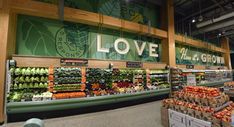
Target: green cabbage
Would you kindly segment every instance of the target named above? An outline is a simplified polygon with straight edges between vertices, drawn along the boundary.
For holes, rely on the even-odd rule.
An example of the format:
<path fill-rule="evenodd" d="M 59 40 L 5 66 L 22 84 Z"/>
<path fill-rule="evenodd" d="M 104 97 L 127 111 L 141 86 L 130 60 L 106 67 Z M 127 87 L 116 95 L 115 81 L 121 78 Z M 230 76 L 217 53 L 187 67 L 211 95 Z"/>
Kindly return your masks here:
<path fill-rule="evenodd" d="M 41 76 L 40 82 L 45 82 L 45 80 L 44 76 Z"/>
<path fill-rule="evenodd" d="M 39 87 L 42 88 L 44 87 L 44 84 L 41 82 L 40 81 Z"/>
<path fill-rule="evenodd" d="M 18 89 L 18 85 L 15 83 L 13 87 L 15 88 L 13 89 Z"/>
<path fill-rule="evenodd" d="M 48 83 L 44 83 L 44 88 L 47 88 L 48 87 Z"/>
<path fill-rule="evenodd" d="M 22 76 L 23 75 L 26 75 L 26 69 L 24 67 L 21 71 Z"/>
<path fill-rule="evenodd" d="M 41 68 L 40 71 L 41 72 L 38 74 L 43 75 L 45 74 L 45 72 L 44 68 Z"/>
<path fill-rule="evenodd" d="M 15 68 L 11 68 L 10 71 L 11 74 L 14 74 L 15 70 Z"/>
<path fill-rule="evenodd" d="M 18 87 L 20 89 L 24 88 L 23 87 L 22 83 L 20 83 Z"/>
<path fill-rule="evenodd" d="M 17 77 L 13 80 L 16 82 L 19 82 L 19 77 Z"/>
<path fill-rule="evenodd" d="M 48 75 L 49 71 L 48 72 L 48 68 L 45 69 L 45 74 Z"/>
<path fill-rule="evenodd" d="M 21 75 L 22 73 L 21 74 L 21 69 L 20 68 L 16 68 L 15 71 L 15 75 Z"/>
<path fill-rule="evenodd" d="M 27 83 L 23 83 L 22 88 L 27 88 L 28 87 Z"/>
<path fill-rule="evenodd" d="M 25 82 L 31 82 L 30 78 L 31 77 L 27 76 L 26 75 Z"/>
<path fill-rule="evenodd" d="M 38 88 L 39 86 L 38 82 L 37 84 L 36 82 L 34 85 L 34 88 Z"/>
<path fill-rule="evenodd" d="M 31 82 L 34 82 L 35 81 L 34 77 L 32 77 L 30 78 Z"/>
<path fill-rule="evenodd" d="M 25 75 L 31 75 L 31 69 L 32 68 L 28 67 L 25 72 Z"/>
<path fill-rule="evenodd" d="M 31 88 L 35 88 L 33 87 L 37 84 L 38 86 L 38 83 L 32 84 L 34 83 L 30 83 L 29 86 Z"/>
<path fill-rule="evenodd" d="M 34 80 L 34 81 L 39 82 L 40 82 L 39 77 L 35 77 Z"/>
<path fill-rule="evenodd" d="M 36 69 L 34 68 L 31 69 L 31 74 L 34 75 L 36 74 Z"/>
<path fill-rule="evenodd" d="M 19 82 L 25 82 L 24 77 L 25 76 L 21 76 L 19 79 Z"/>
<path fill-rule="evenodd" d="M 37 68 L 36 70 L 36 74 L 40 74 L 40 68 Z"/>
<path fill-rule="evenodd" d="M 32 82 L 28 84 L 30 85 L 26 86 L 29 88 L 33 88 L 34 86 Z"/>

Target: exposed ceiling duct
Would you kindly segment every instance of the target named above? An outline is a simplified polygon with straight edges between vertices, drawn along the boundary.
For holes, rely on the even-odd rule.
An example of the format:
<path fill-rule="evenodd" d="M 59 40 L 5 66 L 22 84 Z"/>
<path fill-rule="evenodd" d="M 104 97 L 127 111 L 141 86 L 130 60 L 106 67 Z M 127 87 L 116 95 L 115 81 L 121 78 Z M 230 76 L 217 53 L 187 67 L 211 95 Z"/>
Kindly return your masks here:
<path fill-rule="evenodd" d="M 229 18 L 234 17 L 234 12 L 232 12 L 221 16 L 217 18 L 211 19 L 200 23 L 196 24 L 196 27 L 199 28 L 209 25 L 213 23 L 217 23 L 218 22 Z"/>
<path fill-rule="evenodd" d="M 226 32 L 222 35 L 225 36 L 229 36 L 234 34 L 234 31 L 228 31 L 230 32 Z"/>
<path fill-rule="evenodd" d="M 192 32 L 192 35 L 195 35 L 211 31 L 219 29 L 233 25 L 234 25 L 234 18 L 220 22 L 214 23 L 213 24 L 206 27 L 200 28 L 199 30 Z"/>

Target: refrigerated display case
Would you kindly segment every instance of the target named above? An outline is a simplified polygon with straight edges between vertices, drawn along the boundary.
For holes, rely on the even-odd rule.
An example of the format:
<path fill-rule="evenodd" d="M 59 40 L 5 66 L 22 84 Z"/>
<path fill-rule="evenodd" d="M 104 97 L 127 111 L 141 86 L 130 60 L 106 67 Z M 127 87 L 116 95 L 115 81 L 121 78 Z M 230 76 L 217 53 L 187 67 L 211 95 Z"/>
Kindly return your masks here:
<path fill-rule="evenodd" d="M 192 74 L 194 74 L 196 77 L 196 85 L 201 86 L 209 86 L 214 87 L 219 86 L 223 86 L 225 82 L 232 81 L 232 71 L 230 70 L 198 70 L 188 69 L 184 69 L 182 70 L 185 75 Z"/>
<path fill-rule="evenodd" d="M 16 113 L 36 112 L 56 110 L 61 110 L 68 109 L 79 108 L 87 106 L 92 106 L 104 104 L 116 103 L 125 101 L 138 99 L 150 97 L 154 97 L 162 95 L 169 94 L 170 90 L 169 87 L 169 71 L 165 70 L 133 69 L 120 69 L 116 68 L 112 69 L 97 68 L 75 67 L 42 67 L 38 68 L 32 67 L 13 67 L 8 71 L 11 73 L 10 90 L 8 94 L 7 111 L 9 114 Z"/>

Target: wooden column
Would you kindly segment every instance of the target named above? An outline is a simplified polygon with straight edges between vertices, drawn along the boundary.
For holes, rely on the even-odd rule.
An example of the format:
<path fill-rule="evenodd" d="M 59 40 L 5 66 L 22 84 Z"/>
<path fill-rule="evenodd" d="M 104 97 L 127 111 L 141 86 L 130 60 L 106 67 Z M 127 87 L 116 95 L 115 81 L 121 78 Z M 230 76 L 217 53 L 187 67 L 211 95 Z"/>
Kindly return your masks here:
<path fill-rule="evenodd" d="M 164 21 L 167 21 L 167 25 L 168 37 L 167 39 L 163 39 L 162 42 L 162 62 L 166 62 L 169 66 L 174 67 L 176 66 L 175 51 L 175 40 L 174 35 L 175 37 L 174 22 L 174 13 L 173 0 L 167 0 L 166 8 L 167 16 L 166 15 L 167 19 Z"/>
<path fill-rule="evenodd" d="M 6 64 L 7 50 L 8 32 L 9 20 L 9 7 L 8 0 L 0 0 L 0 3 L 2 3 L 2 8 L 0 8 L 0 38 L 1 36 L 0 43 L 0 52 L 1 50 L 0 59 L 0 123 L 3 123 L 5 118 L 4 114 L 4 110 L 5 92 L 5 68 Z"/>
<path fill-rule="evenodd" d="M 225 37 L 221 38 L 221 47 L 227 51 L 224 53 L 223 52 L 224 62 L 225 60 L 225 65 L 228 69 L 232 69 L 231 63 L 230 52 L 229 42 L 229 38 Z"/>

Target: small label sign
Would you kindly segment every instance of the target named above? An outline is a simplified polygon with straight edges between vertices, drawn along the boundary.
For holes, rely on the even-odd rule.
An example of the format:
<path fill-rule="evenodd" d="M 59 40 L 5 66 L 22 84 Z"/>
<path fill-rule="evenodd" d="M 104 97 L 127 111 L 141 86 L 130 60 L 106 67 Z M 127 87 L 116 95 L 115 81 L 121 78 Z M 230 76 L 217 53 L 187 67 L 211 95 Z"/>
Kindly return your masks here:
<path fill-rule="evenodd" d="M 142 62 L 126 62 L 126 67 L 129 68 L 141 68 L 143 66 Z"/>
<path fill-rule="evenodd" d="M 88 64 L 88 60 L 84 59 L 60 59 L 60 65 L 63 66 L 87 66 Z"/>
<path fill-rule="evenodd" d="M 194 65 L 186 65 L 186 69 L 194 69 Z"/>

